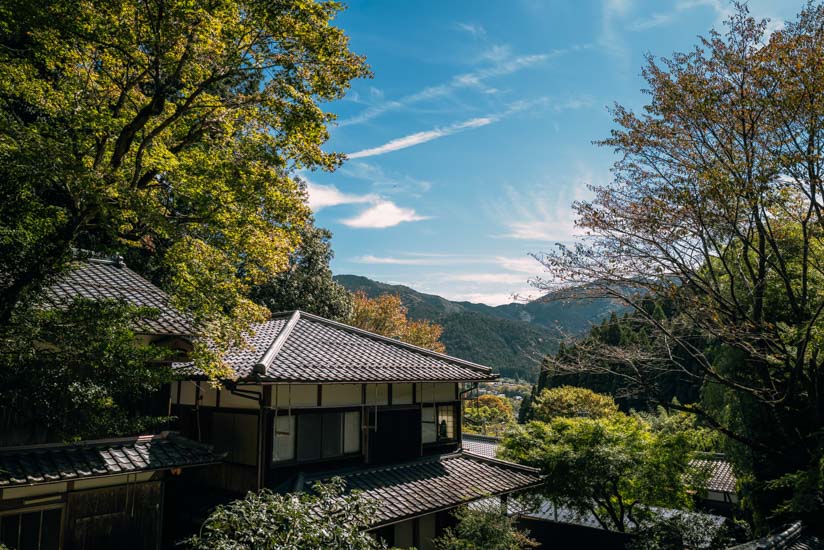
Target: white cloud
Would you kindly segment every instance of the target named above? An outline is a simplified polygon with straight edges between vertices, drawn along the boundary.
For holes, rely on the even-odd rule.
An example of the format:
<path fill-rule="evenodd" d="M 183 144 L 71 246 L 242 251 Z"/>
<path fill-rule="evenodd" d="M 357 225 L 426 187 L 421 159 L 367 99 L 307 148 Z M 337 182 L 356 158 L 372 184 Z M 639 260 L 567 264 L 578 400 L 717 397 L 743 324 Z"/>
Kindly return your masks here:
<path fill-rule="evenodd" d="M 482 25 L 473 23 L 460 22 L 456 24 L 457 29 L 461 30 L 470 34 L 474 37 L 479 38 L 486 36 L 486 29 Z"/>
<path fill-rule="evenodd" d="M 667 25 L 674 21 L 675 17 L 674 13 L 657 13 L 649 17 L 637 20 L 629 26 L 629 30 L 634 31 L 643 31 L 662 26 Z"/>
<path fill-rule="evenodd" d="M 311 209 L 316 212 L 327 207 L 348 204 L 369 203 L 374 202 L 380 198 L 376 195 L 371 194 L 361 195 L 349 194 L 341 191 L 336 187 L 332 185 L 322 185 L 307 181 L 308 203 Z"/>
<path fill-rule="evenodd" d="M 411 258 L 385 257 L 380 257 L 372 255 L 365 255 L 353 258 L 353 262 L 360 263 L 378 265 L 406 265 L 429 266 L 434 265 L 432 259 L 427 257 Z M 450 263 L 449 260 L 443 259 L 439 264 L 446 264 Z"/>
<path fill-rule="evenodd" d="M 381 200 L 376 202 L 371 206 L 354 217 L 342 220 L 340 221 L 345 225 L 355 228 L 386 228 L 394 226 L 404 222 L 410 222 L 426 220 L 428 217 L 418 215 L 414 209 L 400 207 L 388 200 Z"/>
<path fill-rule="evenodd" d="M 526 283 L 527 277 L 521 274 L 505 273 L 462 273 L 447 276 L 446 278 L 453 281 L 476 283 L 490 283 L 515 284 Z"/>
<path fill-rule="evenodd" d="M 474 291 L 464 292 L 460 291 L 454 292 L 448 290 L 441 293 L 440 295 L 452 301 L 465 301 L 475 303 L 481 303 L 492 306 L 502 305 L 531 298 L 534 293 L 534 288 L 525 287 L 519 290 L 507 292 L 507 291 L 490 292 L 478 291 Z"/>
<path fill-rule="evenodd" d="M 403 193 L 417 196 L 430 190 L 432 186 L 432 182 L 415 178 L 405 174 L 388 173 L 379 166 L 360 161 L 346 163 L 339 169 L 340 173 L 350 177 L 371 183 L 373 189 L 377 192 L 390 194 L 395 193 Z"/>
<path fill-rule="evenodd" d="M 363 150 L 348 154 L 348 158 L 352 159 L 375 156 L 407 148 L 424 143 L 468 129 L 481 127 L 492 123 L 496 119 L 489 117 L 481 117 L 458 123 L 445 127 L 427 131 L 419 132 L 392 140 L 380 146 Z"/>
<path fill-rule="evenodd" d="M 590 194 L 588 187 L 593 183 L 593 176 L 584 168 L 567 191 L 560 192 L 550 187 L 538 187 L 529 192 L 521 192 L 510 186 L 505 187 L 505 195 L 489 207 L 493 216 L 502 221 L 506 231 L 494 237 L 557 243 L 572 242 L 584 235 L 585 231 L 575 225 L 576 214 L 572 207 L 572 202 L 588 198 Z"/>
<path fill-rule="evenodd" d="M 603 51 L 621 60 L 624 65 L 629 61 L 629 48 L 623 36 L 619 30 L 620 26 L 620 21 L 626 17 L 632 7 L 632 2 L 629 0 L 605 0 L 602 5 L 601 22 L 601 33 L 599 41 L 599 45 Z"/>
<path fill-rule="evenodd" d="M 508 46 L 494 46 L 481 57 L 484 59 L 493 62 L 492 66 L 475 71 L 454 76 L 451 80 L 443 84 L 427 87 L 415 93 L 403 97 L 397 100 L 393 100 L 378 104 L 368 108 L 358 115 L 338 122 L 338 126 L 344 126 L 363 123 L 373 119 L 387 112 L 403 108 L 416 103 L 446 96 L 459 89 L 481 87 L 484 92 L 490 90 L 484 86 L 484 82 L 489 79 L 508 75 L 544 62 L 552 58 L 561 56 L 571 51 L 576 51 L 587 48 L 587 46 L 576 46 L 566 49 L 558 49 L 545 53 L 520 56 L 513 56 Z"/>
<path fill-rule="evenodd" d="M 543 270 L 542 265 L 538 261 L 531 257 L 517 257 L 515 258 L 499 256 L 495 258 L 495 263 L 506 270 L 532 275 L 536 274 Z"/>
<path fill-rule="evenodd" d="M 349 159 L 369 157 L 388 153 L 407 148 L 447 136 L 469 129 L 479 128 L 499 121 L 518 112 L 548 104 L 551 100 L 547 97 L 541 97 L 531 100 L 520 100 L 512 103 L 502 112 L 472 119 L 450 125 L 445 127 L 416 133 L 392 140 L 380 146 L 351 153 L 347 155 Z M 582 107 L 590 104 L 585 97 L 555 105 L 553 110 L 557 112 L 569 109 Z"/>
<path fill-rule="evenodd" d="M 394 202 L 387 200 L 376 194 L 365 194 L 361 195 L 345 193 L 332 185 L 323 185 L 307 181 L 308 205 L 315 212 L 327 207 L 356 204 L 369 204 L 370 206 L 353 217 L 339 221 L 348 226 L 358 228 L 385 228 L 394 226 L 404 222 L 422 221 L 429 218 L 417 214 L 414 209 L 397 206 Z"/>

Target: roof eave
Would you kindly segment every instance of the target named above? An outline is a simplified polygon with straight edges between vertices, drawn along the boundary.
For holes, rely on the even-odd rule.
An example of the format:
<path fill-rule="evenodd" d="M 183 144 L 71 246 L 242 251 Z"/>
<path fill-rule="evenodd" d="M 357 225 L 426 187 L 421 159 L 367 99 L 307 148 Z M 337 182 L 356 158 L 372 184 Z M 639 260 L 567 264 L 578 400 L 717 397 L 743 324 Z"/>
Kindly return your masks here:
<path fill-rule="evenodd" d="M 401 347 L 440 359 L 455 364 L 485 373 L 491 373 L 492 369 L 486 366 L 445 354 L 437 352 L 399 340 L 391 338 L 336 321 L 332 320 L 299 310 L 280 312 L 272 315 L 272 318 L 289 316 L 297 314 L 302 317 L 366 337 L 382 342 Z"/>

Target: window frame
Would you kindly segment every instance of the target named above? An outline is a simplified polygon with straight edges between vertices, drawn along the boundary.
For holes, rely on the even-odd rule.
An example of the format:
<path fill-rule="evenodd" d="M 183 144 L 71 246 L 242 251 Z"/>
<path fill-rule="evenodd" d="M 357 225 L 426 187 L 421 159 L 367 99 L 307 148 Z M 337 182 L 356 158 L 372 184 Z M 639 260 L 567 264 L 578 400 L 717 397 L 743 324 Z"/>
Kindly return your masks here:
<path fill-rule="evenodd" d="M 284 460 L 275 460 L 276 454 L 275 446 L 277 442 L 276 426 L 277 418 L 290 415 L 286 410 L 278 409 L 272 417 L 269 427 L 271 431 L 271 442 L 269 446 L 270 458 L 269 462 L 271 467 L 291 466 L 297 464 L 312 464 L 346 459 L 363 456 L 363 442 L 362 438 L 363 416 L 363 411 L 361 407 L 336 407 L 334 408 L 319 408 L 303 410 L 292 410 L 291 415 L 294 419 L 294 435 L 292 443 L 292 459 Z M 303 460 L 298 459 L 298 452 L 300 428 L 300 417 L 314 415 L 322 416 L 326 414 L 340 414 L 341 446 L 341 454 L 337 455 Z M 346 413 L 357 413 L 359 417 L 359 430 L 356 438 L 357 444 L 357 451 L 345 452 L 346 446 Z M 321 456 L 323 452 L 323 440 L 321 434 Z"/>
<path fill-rule="evenodd" d="M 459 402 L 452 401 L 446 402 L 437 402 L 423 405 L 421 415 L 421 430 L 422 446 L 438 445 L 457 442 L 459 438 L 459 427 L 460 419 L 457 417 Z M 440 433 L 439 424 L 440 409 L 448 407 L 452 409 L 452 427 L 453 435 L 450 437 L 442 437 Z M 435 441 L 423 442 L 423 424 L 433 424 L 435 432 Z M 428 421 L 424 420 L 423 409 L 427 408 L 433 409 L 434 421 Z"/>
<path fill-rule="evenodd" d="M 19 545 L 21 538 L 22 516 L 31 513 L 40 513 L 40 524 L 38 532 L 38 550 L 42 543 L 43 515 L 47 511 L 59 510 L 59 519 L 57 537 L 57 550 L 63 549 L 63 542 L 66 516 L 65 511 L 65 502 L 61 502 L 63 501 L 36 506 L 31 506 L 20 508 L 15 508 L 4 510 L 0 510 L 0 522 L 4 518 L 10 516 L 18 516 L 18 539 L 17 544 Z"/>

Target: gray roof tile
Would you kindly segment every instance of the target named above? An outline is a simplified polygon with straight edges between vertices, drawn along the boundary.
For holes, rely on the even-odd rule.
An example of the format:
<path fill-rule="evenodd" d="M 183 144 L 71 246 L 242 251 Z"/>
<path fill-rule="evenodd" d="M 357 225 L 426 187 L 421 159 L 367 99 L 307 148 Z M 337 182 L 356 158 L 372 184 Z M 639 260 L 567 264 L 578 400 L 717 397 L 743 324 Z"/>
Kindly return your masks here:
<path fill-rule="evenodd" d="M 221 461 L 223 456 L 212 451 L 210 447 L 168 432 L 159 435 L 96 441 L 88 441 L 72 444 L 43 445 L 0 449 L 0 488 L 71 480 L 145 471 L 211 464 Z"/>
<path fill-rule="evenodd" d="M 168 295 L 119 261 L 92 259 L 75 262 L 71 269 L 45 291 L 45 301 L 56 306 L 66 305 L 77 299 L 105 300 L 107 299 L 120 300 L 139 307 L 149 307 L 158 310 L 159 314 L 156 318 L 142 320 L 136 328 L 140 333 L 190 336 L 193 332 L 192 326 L 184 315 L 171 307 Z"/>
<path fill-rule="evenodd" d="M 499 495 L 534 487 L 541 483 L 541 476 L 536 469 L 466 453 L 456 453 L 431 457 L 413 462 L 335 474 L 331 473 L 306 478 L 305 486 L 311 486 L 311 482 L 340 477 L 346 482 L 347 490 L 359 490 L 366 498 L 377 502 L 378 510 L 372 526 L 377 526 L 428 513 L 453 507 L 490 496 Z"/>
<path fill-rule="evenodd" d="M 462 434 L 462 446 L 464 450 L 481 456 L 492 458 L 496 458 L 499 445 L 499 439 L 495 437 L 472 434 Z"/>
<path fill-rule="evenodd" d="M 824 549 L 824 540 L 814 532 L 811 525 L 806 525 L 801 522 L 797 522 L 787 526 L 783 531 L 763 537 L 763 538 L 732 547 L 728 550 L 817 550 Z"/>
<path fill-rule="evenodd" d="M 270 321 L 254 325 L 247 339 L 248 346 L 231 349 L 223 358 L 241 380 L 258 374 L 262 380 L 298 383 L 452 381 L 478 381 L 498 378 L 486 367 L 428 350 L 299 311 L 275 315 Z M 190 368 L 192 364 L 178 364 L 178 368 Z"/>
<path fill-rule="evenodd" d="M 720 457 L 714 457 L 710 458 L 702 458 L 691 461 L 691 466 L 705 471 L 707 475 L 707 479 L 704 486 L 706 490 L 730 493 L 735 493 L 737 480 L 731 463 Z"/>

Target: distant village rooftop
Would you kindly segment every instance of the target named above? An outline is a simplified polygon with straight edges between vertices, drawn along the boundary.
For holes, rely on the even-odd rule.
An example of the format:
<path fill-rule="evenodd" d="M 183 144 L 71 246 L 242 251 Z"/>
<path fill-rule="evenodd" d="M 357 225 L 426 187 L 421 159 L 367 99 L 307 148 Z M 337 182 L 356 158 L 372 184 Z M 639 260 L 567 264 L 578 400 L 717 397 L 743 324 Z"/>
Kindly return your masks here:
<path fill-rule="evenodd" d="M 283 383 L 362 383 L 417 382 L 469 382 L 493 380 L 498 377 L 487 367 L 392 339 L 301 311 L 293 311 L 274 315 L 270 321 L 254 325 L 247 339 L 247 346 L 231 349 L 223 358 L 239 379 Z M 191 363 L 175 365 L 180 369 L 193 368 Z"/>

